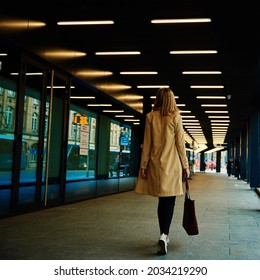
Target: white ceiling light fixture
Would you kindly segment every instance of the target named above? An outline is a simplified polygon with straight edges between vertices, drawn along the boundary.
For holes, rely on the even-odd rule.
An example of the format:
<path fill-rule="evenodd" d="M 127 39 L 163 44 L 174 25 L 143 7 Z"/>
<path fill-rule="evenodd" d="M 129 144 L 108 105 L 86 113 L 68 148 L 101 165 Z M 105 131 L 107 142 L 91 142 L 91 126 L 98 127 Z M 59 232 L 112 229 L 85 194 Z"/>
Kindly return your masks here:
<path fill-rule="evenodd" d="M 125 111 L 123 110 L 102 110 L 102 112 L 109 113 L 122 113 Z"/>
<path fill-rule="evenodd" d="M 226 99 L 226 97 L 224 96 L 196 96 L 197 99 Z"/>
<path fill-rule="evenodd" d="M 120 117 L 125 118 L 132 118 L 135 116 L 133 115 L 115 115 L 116 118 L 122 118 Z"/>
<path fill-rule="evenodd" d="M 222 72 L 220 71 L 183 71 L 182 74 L 187 75 L 200 75 L 204 74 L 209 75 L 207 74 L 211 75 L 212 73 L 212 75 L 216 74 L 220 75 L 218 74 L 222 74 Z"/>
<path fill-rule="evenodd" d="M 208 116 L 208 118 L 213 118 L 218 119 L 222 118 L 220 119 L 226 119 L 224 118 L 228 119 L 230 117 L 228 116 Z"/>
<path fill-rule="evenodd" d="M 170 51 L 170 54 L 176 55 L 195 54 L 217 54 L 217 50 L 172 50 L 174 51 Z"/>
<path fill-rule="evenodd" d="M 159 73 L 155 71 L 123 71 L 119 73 L 122 75 L 156 75 Z"/>
<path fill-rule="evenodd" d="M 195 118 L 197 117 L 193 115 L 189 115 L 183 116 L 183 115 L 180 117 L 185 118 Z"/>
<path fill-rule="evenodd" d="M 191 111 L 184 111 L 180 110 L 180 113 L 191 113 Z M 150 96 L 151 99 L 156 99 L 156 96 Z M 175 96 L 174 96 L 176 100 L 177 98 L 178 100 L 179 96 Z"/>
<path fill-rule="evenodd" d="M 227 126 L 229 126 L 229 123 L 213 123 L 215 122 L 211 123 L 211 126 L 214 127 Z"/>
<path fill-rule="evenodd" d="M 222 114 L 223 113 L 228 113 L 228 111 L 205 111 L 205 113 L 214 113 L 212 114 L 218 113 Z"/>
<path fill-rule="evenodd" d="M 139 55 L 142 53 L 139 51 L 111 51 L 107 52 L 96 52 L 95 55 L 105 56 L 108 55 Z"/>
<path fill-rule="evenodd" d="M 95 96 L 70 96 L 70 99 L 95 99 Z"/>
<path fill-rule="evenodd" d="M 201 104 L 202 107 L 227 107 L 227 104 Z"/>
<path fill-rule="evenodd" d="M 113 105 L 111 104 L 87 104 L 88 107 L 110 107 Z"/>
<path fill-rule="evenodd" d="M 114 21 L 112 20 L 94 20 L 90 21 L 63 21 L 57 22 L 57 25 L 64 26 L 82 25 L 109 25 L 114 24 Z"/>
<path fill-rule="evenodd" d="M 139 119 L 124 119 L 125 122 L 139 122 L 141 120 Z"/>
<path fill-rule="evenodd" d="M 169 88 L 169 85 L 140 85 L 138 86 L 136 87 L 138 88 Z"/>
<path fill-rule="evenodd" d="M 206 89 L 204 88 L 211 89 L 222 89 L 225 87 L 222 85 L 191 85 L 190 88 L 195 88 Z"/>
<path fill-rule="evenodd" d="M 231 121 L 229 120 L 213 120 L 215 119 L 209 121 L 213 122 L 212 123 L 216 122 L 219 123 L 223 123 L 221 122 L 225 123 L 229 123 Z"/>
<path fill-rule="evenodd" d="M 188 23 L 207 23 L 211 22 L 211 19 L 209 18 L 188 18 L 186 19 L 155 19 L 151 20 L 151 23 L 156 24 L 171 24 Z"/>

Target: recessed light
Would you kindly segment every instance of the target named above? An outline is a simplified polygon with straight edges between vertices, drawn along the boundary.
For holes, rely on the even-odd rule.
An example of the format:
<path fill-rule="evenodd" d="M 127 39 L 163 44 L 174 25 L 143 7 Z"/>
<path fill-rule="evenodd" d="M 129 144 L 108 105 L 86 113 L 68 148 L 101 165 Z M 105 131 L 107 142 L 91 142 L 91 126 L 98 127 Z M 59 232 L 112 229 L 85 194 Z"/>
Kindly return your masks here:
<path fill-rule="evenodd" d="M 191 74 L 191 75 L 195 74 L 193 75 L 202 74 L 222 74 L 222 72 L 220 71 L 183 71 L 182 74 L 187 75 Z"/>
<path fill-rule="evenodd" d="M 211 19 L 209 18 L 188 18 L 186 19 L 155 19 L 151 20 L 151 23 L 156 24 L 166 24 L 175 23 L 173 24 L 180 23 L 206 23 L 211 22 Z"/>
<path fill-rule="evenodd" d="M 178 50 L 174 51 L 170 51 L 170 54 L 178 55 L 179 54 L 215 54 L 218 52 L 215 50 Z"/>
<path fill-rule="evenodd" d="M 69 26 L 74 25 L 103 25 L 114 24 L 114 21 L 110 20 L 93 20 L 91 21 L 63 21 L 57 22 L 57 25 L 71 25 Z"/>
<path fill-rule="evenodd" d="M 210 89 L 215 88 L 224 88 L 224 86 L 222 85 L 191 85 L 190 88 L 212 88 Z"/>
<path fill-rule="evenodd" d="M 97 52 L 94 54 L 99 55 L 105 55 L 103 56 L 108 55 L 139 55 L 142 53 L 139 51 L 112 51 L 108 52 Z"/>
<path fill-rule="evenodd" d="M 164 88 L 162 87 L 166 88 L 170 88 L 169 87 L 168 85 L 140 85 L 136 87 L 139 88 Z"/>
<path fill-rule="evenodd" d="M 122 75 L 155 75 L 159 73 L 155 71 L 154 71 L 123 71 L 119 73 Z"/>

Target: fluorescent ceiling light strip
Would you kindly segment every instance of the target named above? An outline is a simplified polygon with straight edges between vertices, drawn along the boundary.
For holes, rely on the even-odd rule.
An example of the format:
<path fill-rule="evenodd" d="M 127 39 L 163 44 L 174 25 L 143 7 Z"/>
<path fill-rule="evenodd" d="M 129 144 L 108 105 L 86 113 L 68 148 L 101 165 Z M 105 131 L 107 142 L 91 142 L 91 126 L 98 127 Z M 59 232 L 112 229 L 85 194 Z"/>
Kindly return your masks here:
<path fill-rule="evenodd" d="M 190 88 L 211 88 L 209 89 L 215 88 L 219 88 L 217 89 L 221 88 L 224 88 L 224 86 L 222 85 L 191 85 Z"/>
<path fill-rule="evenodd" d="M 125 111 L 123 110 L 103 110 L 103 112 L 110 113 L 121 113 Z"/>
<path fill-rule="evenodd" d="M 137 88 L 169 88 L 169 86 L 167 85 L 141 85 L 137 86 Z"/>
<path fill-rule="evenodd" d="M 202 107 L 227 107 L 227 104 L 201 104 Z"/>
<path fill-rule="evenodd" d="M 48 89 L 52 88 L 57 89 L 64 89 L 67 87 L 63 86 L 52 86 L 54 87 L 50 86 L 47 86 Z M 71 86 L 70 88 L 75 88 L 75 86 Z"/>
<path fill-rule="evenodd" d="M 222 126 L 229 126 L 229 123 L 213 123 L 211 124 L 213 128 L 215 125 L 215 127 Z"/>
<path fill-rule="evenodd" d="M 224 96 L 196 96 L 197 99 L 226 99 L 226 97 Z"/>
<path fill-rule="evenodd" d="M 180 110 L 180 112 L 185 113 L 189 113 L 192 111 L 186 111 L 188 110 L 184 111 Z M 155 96 L 150 96 L 150 99 L 154 99 L 157 97 Z M 180 96 L 175 96 L 175 99 L 178 99 L 179 97 Z"/>
<path fill-rule="evenodd" d="M 57 25 L 64 25 L 62 26 L 67 25 L 103 25 L 114 24 L 114 21 L 110 20 L 93 20 L 91 21 L 63 21 L 57 22 Z"/>
<path fill-rule="evenodd" d="M 70 99 L 95 99 L 95 96 L 70 96 Z"/>
<path fill-rule="evenodd" d="M 185 122 L 200 122 L 197 120 L 192 120 L 189 119 L 185 120 Z"/>
<path fill-rule="evenodd" d="M 72 58 L 74 59 L 78 57 L 82 57 L 87 55 L 87 53 L 75 51 L 71 51 L 61 50 L 59 51 L 47 51 L 43 53 L 44 56 L 56 58 L 58 59 L 59 58 Z"/>
<path fill-rule="evenodd" d="M 7 56 L 7 53 L 0 53 L 0 56 Z"/>
<path fill-rule="evenodd" d="M 108 71 L 96 70 L 87 70 L 85 71 L 80 71 L 76 72 L 76 75 L 85 76 L 96 77 L 100 77 L 113 75 L 113 72 Z"/>
<path fill-rule="evenodd" d="M 205 152 L 206 153 L 211 153 L 224 149 L 224 147 L 216 147 L 218 148 L 214 148 Z"/>
<path fill-rule="evenodd" d="M 46 26 L 46 23 L 37 21 L 27 20 L 7 20 L 5 21 L 1 21 L 0 24 L 1 27 L 16 29 L 15 28 L 23 29 L 34 28 Z"/>
<path fill-rule="evenodd" d="M 219 113 L 228 113 L 228 111 L 205 111 L 205 113 L 214 113 L 212 114 Z"/>
<path fill-rule="evenodd" d="M 202 74 L 222 74 L 222 72 L 220 71 L 183 71 L 182 74 L 187 75 L 191 74 L 191 75 L 195 74 L 193 75 Z"/>
<path fill-rule="evenodd" d="M 112 52 L 112 51 L 110 52 L 97 52 L 94 54 L 99 55 L 139 55 L 142 53 L 139 51 L 116 51 Z"/>
<path fill-rule="evenodd" d="M 34 76 L 43 75 L 43 73 L 41 72 L 33 72 L 35 73 L 31 72 L 33 73 L 27 73 L 24 75 L 29 76 Z M 20 74 L 18 73 L 10 73 L 10 75 L 17 76 Z"/>
<path fill-rule="evenodd" d="M 159 73 L 155 71 L 154 71 L 123 71 L 119 73 L 122 75 L 155 75 Z"/>
<path fill-rule="evenodd" d="M 120 117 L 129 118 L 127 117 L 132 118 L 135 116 L 131 115 L 115 115 L 115 117 Z"/>
<path fill-rule="evenodd" d="M 215 50 L 179 50 L 177 51 L 170 51 L 170 54 L 175 54 L 173 55 L 180 54 L 215 54 L 218 52 Z"/>
<path fill-rule="evenodd" d="M 141 120 L 139 119 L 124 119 L 124 121 L 129 122 L 139 122 Z"/>
<path fill-rule="evenodd" d="M 229 116 L 208 116 L 208 118 L 213 118 L 217 119 L 222 118 L 229 118 Z"/>
<path fill-rule="evenodd" d="M 180 23 L 206 23 L 211 22 L 211 19 L 209 18 L 188 18 L 186 19 L 155 19 L 151 20 L 151 23 L 155 24 L 159 24 Z"/>
<path fill-rule="evenodd" d="M 197 117 L 192 115 L 189 115 L 185 116 L 180 116 L 183 118 L 193 118 Z"/>
<path fill-rule="evenodd" d="M 111 104 L 87 104 L 87 106 L 92 107 L 110 107 L 113 105 Z"/>
<path fill-rule="evenodd" d="M 230 122 L 230 120 L 209 120 L 212 122 L 218 122 L 219 123 L 224 122 L 228 123 L 226 122 Z"/>

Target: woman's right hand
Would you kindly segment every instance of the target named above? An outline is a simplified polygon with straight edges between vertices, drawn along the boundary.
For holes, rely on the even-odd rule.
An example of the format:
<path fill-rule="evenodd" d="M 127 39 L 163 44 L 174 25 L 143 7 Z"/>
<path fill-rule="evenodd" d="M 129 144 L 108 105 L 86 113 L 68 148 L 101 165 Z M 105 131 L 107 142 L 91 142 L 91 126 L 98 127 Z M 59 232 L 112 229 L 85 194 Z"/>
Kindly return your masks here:
<path fill-rule="evenodd" d="M 185 168 L 184 170 L 184 174 L 186 178 L 189 178 L 190 174 L 190 172 L 189 168 Z"/>
<path fill-rule="evenodd" d="M 143 179 L 147 179 L 147 169 L 143 168 L 141 168 L 140 173 L 141 171 L 141 176 Z"/>

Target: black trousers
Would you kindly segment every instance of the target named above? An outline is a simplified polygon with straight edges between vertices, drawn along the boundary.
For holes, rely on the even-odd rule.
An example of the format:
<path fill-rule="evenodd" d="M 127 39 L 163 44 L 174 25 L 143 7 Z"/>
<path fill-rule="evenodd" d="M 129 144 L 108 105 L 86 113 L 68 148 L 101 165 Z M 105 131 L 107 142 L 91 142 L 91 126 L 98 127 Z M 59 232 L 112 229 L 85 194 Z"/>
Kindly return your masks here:
<path fill-rule="evenodd" d="M 163 233 L 167 235 L 169 234 L 169 232 L 173 216 L 176 197 L 177 196 L 174 196 L 170 197 L 159 197 L 158 204 L 157 212 L 158 216 L 159 226 L 161 235 Z"/>

